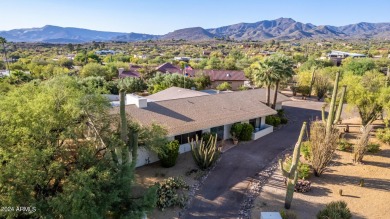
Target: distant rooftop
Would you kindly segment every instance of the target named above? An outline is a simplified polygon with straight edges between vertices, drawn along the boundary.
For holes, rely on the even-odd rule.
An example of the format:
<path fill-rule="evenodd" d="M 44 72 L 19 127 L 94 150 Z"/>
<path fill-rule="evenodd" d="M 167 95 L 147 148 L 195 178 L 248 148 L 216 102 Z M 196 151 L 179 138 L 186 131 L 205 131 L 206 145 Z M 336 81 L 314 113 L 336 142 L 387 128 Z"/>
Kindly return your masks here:
<path fill-rule="evenodd" d="M 209 95 L 209 94 L 202 92 L 194 90 L 187 89 L 178 87 L 171 87 L 169 88 L 164 90 L 148 96 L 146 98 L 153 101 L 159 101 L 168 100 L 185 98 L 192 97 Z"/>

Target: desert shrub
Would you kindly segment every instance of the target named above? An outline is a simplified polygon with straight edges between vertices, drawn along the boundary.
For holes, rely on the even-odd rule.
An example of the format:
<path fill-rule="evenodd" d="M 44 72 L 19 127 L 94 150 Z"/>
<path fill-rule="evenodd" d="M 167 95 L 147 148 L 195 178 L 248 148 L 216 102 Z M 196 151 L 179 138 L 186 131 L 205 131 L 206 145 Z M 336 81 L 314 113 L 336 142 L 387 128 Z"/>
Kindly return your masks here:
<path fill-rule="evenodd" d="M 318 212 L 317 217 L 317 219 L 351 219 L 352 217 L 352 215 L 348 207 L 347 208 L 347 203 L 343 201 L 335 201 L 337 202 L 332 202 L 326 205 L 325 209 L 322 210 Z"/>
<path fill-rule="evenodd" d="M 390 144 L 390 128 L 385 128 L 387 129 L 378 129 L 376 133 L 376 137 L 381 141 L 384 143 L 389 144 Z"/>
<path fill-rule="evenodd" d="M 310 137 L 311 161 L 312 167 L 314 171 L 315 176 L 320 176 L 326 169 L 333 157 L 335 151 L 337 147 L 337 143 L 339 138 L 339 131 L 335 128 L 331 128 L 328 141 L 325 141 L 326 128 L 323 122 L 318 121 L 311 123 L 310 132 Z"/>
<path fill-rule="evenodd" d="M 233 124 L 230 130 L 230 134 L 231 134 L 233 138 L 239 138 L 241 134 L 243 127 L 244 126 L 240 123 L 236 123 L 234 124 Z"/>
<path fill-rule="evenodd" d="M 280 117 L 284 117 L 285 115 L 284 109 L 280 109 L 278 110 L 277 111 L 277 115 Z"/>
<path fill-rule="evenodd" d="M 175 165 L 179 154 L 179 142 L 176 140 L 166 143 L 161 149 L 162 149 L 160 153 L 158 155 L 159 158 L 163 167 L 171 167 Z"/>
<path fill-rule="evenodd" d="M 224 82 L 220 84 L 216 87 L 216 89 L 221 91 L 232 90 L 232 89 L 231 85 L 227 82 Z"/>
<path fill-rule="evenodd" d="M 267 116 L 266 119 L 265 123 L 273 126 L 276 127 L 281 124 L 281 120 L 278 116 L 270 115 L 272 116 Z"/>
<path fill-rule="evenodd" d="M 252 125 L 248 123 L 244 123 L 243 125 L 242 123 L 242 128 L 239 138 L 239 140 L 243 141 L 247 141 L 251 140 L 253 131 L 254 131 L 254 129 Z"/>
<path fill-rule="evenodd" d="M 352 148 L 353 144 L 348 142 L 347 140 L 343 138 L 344 139 L 341 139 L 338 143 L 337 150 L 344 151 L 350 151 Z"/>
<path fill-rule="evenodd" d="M 299 162 L 297 170 L 298 172 L 298 178 L 301 179 L 307 179 L 309 178 L 311 173 L 311 169 L 310 165 L 305 163 Z M 292 161 L 291 157 L 287 157 L 284 162 L 283 167 L 286 171 L 289 171 L 291 167 Z"/>
<path fill-rule="evenodd" d="M 368 144 L 366 149 L 368 153 L 369 152 L 372 153 L 376 153 L 380 151 L 380 146 L 379 144 L 371 143 L 369 144 Z"/>
<path fill-rule="evenodd" d="M 287 211 L 283 209 L 279 211 L 280 215 L 281 215 L 282 219 L 297 219 L 297 218 L 296 214 L 290 211 Z"/>
<path fill-rule="evenodd" d="M 199 139 L 197 135 L 195 140 L 192 139 L 190 143 L 191 145 L 191 150 L 194 160 L 200 169 L 203 170 L 210 168 L 217 160 L 219 156 L 220 152 L 217 146 L 216 141 L 217 135 L 213 136 L 211 136 L 209 140 L 205 143 L 204 139 Z"/>
<path fill-rule="evenodd" d="M 284 117 L 280 118 L 281 125 L 282 124 L 287 124 L 288 123 L 288 119 Z"/>
<path fill-rule="evenodd" d="M 311 156 L 311 154 L 310 141 L 304 141 L 306 142 L 302 142 L 301 146 L 300 151 L 305 159 L 306 160 L 310 160 Z"/>
<path fill-rule="evenodd" d="M 175 206 L 184 207 L 188 199 L 187 195 L 185 194 L 185 190 L 189 190 L 189 187 L 185 181 L 180 178 L 176 177 L 170 177 L 162 183 L 157 183 L 157 193 L 158 197 L 157 202 L 157 207 L 162 211 L 167 208 Z"/>

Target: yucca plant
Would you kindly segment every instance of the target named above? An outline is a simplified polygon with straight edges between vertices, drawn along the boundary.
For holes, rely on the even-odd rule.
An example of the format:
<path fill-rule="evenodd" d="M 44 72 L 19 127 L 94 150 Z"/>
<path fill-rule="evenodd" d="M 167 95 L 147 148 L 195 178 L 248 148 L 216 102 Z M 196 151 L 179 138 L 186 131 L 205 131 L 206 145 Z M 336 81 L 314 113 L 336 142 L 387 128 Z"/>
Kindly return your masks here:
<path fill-rule="evenodd" d="M 199 168 L 203 170 L 210 168 L 216 161 L 218 159 L 220 152 L 217 146 L 217 135 L 213 136 L 212 134 L 207 142 L 205 142 L 202 137 L 200 140 L 197 135 L 195 139 L 191 139 L 191 149 L 193 157 Z"/>

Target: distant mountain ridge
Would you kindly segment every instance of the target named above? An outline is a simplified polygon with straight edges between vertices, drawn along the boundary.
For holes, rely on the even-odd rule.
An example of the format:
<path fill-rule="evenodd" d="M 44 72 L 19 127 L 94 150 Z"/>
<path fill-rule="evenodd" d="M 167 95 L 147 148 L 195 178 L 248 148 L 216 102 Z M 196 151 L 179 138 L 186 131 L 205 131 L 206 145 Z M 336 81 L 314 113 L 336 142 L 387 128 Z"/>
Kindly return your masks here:
<path fill-rule="evenodd" d="M 132 42 L 150 40 L 181 40 L 179 39 L 194 41 L 212 40 L 215 38 L 228 38 L 238 40 L 271 40 L 269 39 L 284 40 L 315 39 L 346 39 L 375 38 L 390 39 L 390 23 L 370 23 L 364 22 L 342 26 L 321 25 L 317 26 L 309 23 L 304 23 L 298 22 L 290 18 L 280 18 L 273 20 L 265 20 L 253 23 L 240 23 L 221 27 L 206 29 L 199 27 L 186 28 L 173 31 L 164 35 L 158 35 L 135 33 L 128 33 L 100 31 L 69 27 L 62 27 L 47 25 L 41 28 L 36 28 L 16 29 L 8 31 L 0 31 L 0 36 L 5 37 L 8 41 L 21 42 L 77 43 L 96 41 L 119 41 Z"/>

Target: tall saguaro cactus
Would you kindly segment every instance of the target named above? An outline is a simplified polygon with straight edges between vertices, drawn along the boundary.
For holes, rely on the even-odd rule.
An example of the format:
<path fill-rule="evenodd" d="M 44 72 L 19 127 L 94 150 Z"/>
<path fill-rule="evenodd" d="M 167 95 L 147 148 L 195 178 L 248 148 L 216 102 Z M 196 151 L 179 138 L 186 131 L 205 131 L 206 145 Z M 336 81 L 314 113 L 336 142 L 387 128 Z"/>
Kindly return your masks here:
<path fill-rule="evenodd" d="M 129 151 L 131 151 L 132 162 L 131 164 L 132 168 L 135 168 L 136 164 L 137 153 L 138 147 L 138 131 L 136 130 L 129 130 L 126 116 L 125 107 L 125 98 L 126 94 L 125 90 L 121 89 L 119 93 L 120 97 L 120 137 L 122 141 L 123 141 L 125 145 L 120 150 L 122 157 L 121 161 L 124 163 L 128 162 L 130 156 Z"/>
<path fill-rule="evenodd" d="M 337 72 L 332 95 L 332 98 L 330 102 L 330 106 L 328 116 L 329 117 L 325 118 L 325 105 L 322 109 L 322 120 L 326 125 L 326 129 L 327 133 L 330 133 L 330 131 L 333 126 L 334 123 L 335 125 L 338 121 L 339 122 L 342 111 L 343 105 L 344 100 L 346 92 L 346 86 L 343 86 L 340 97 L 339 104 L 336 109 L 336 102 L 338 91 L 338 87 L 340 74 L 341 73 Z"/>
<path fill-rule="evenodd" d="M 337 109 L 336 108 L 336 103 L 340 73 L 337 72 L 329 110 L 328 116 L 326 119 L 325 112 L 325 105 L 322 109 L 322 122 L 312 122 L 310 130 L 311 153 L 312 151 L 311 162 L 315 176 L 320 176 L 326 168 L 329 163 L 332 159 L 337 146 L 338 137 L 339 135 L 338 129 L 333 126 L 339 122 L 342 111 L 344 99 L 346 91 L 346 86 L 342 87 L 341 95 Z"/>
<path fill-rule="evenodd" d="M 285 200 L 285 208 L 288 209 L 291 207 L 291 202 L 292 202 L 295 185 L 298 179 L 298 173 L 297 169 L 299 164 L 300 152 L 300 148 L 302 141 L 306 128 L 306 122 L 304 122 L 302 126 L 298 140 L 294 148 L 292 163 L 289 171 L 284 170 L 283 166 L 283 162 L 280 158 L 279 163 L 283 176 L 287 177 L 287 188 Z"/>

